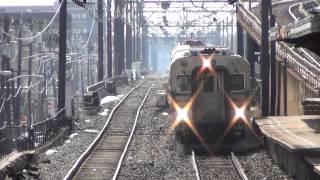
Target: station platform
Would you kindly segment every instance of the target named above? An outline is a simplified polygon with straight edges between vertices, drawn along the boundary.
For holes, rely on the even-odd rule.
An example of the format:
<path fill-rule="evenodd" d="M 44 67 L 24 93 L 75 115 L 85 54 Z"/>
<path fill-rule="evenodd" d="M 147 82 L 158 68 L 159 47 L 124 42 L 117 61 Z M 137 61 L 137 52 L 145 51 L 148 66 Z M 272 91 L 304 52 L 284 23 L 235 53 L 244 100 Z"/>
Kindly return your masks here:
<path fill-rule="evenodd" d="M 265 142 L 269 150 L 272 159 L 285 170 L 290 175 L 298 179 L 320 179 L 320 115 L 305 115 L 301 116 L 283 116 L 265 117 L 254 120 L 254 124 L 265 138 Z"/>

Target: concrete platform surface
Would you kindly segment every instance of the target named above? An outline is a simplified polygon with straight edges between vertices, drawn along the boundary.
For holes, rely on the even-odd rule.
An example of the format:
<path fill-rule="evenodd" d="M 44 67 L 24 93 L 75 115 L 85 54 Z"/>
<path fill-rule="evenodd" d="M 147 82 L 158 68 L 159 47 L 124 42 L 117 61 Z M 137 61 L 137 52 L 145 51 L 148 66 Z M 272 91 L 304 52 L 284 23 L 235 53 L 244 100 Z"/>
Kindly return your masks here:
<path fill-rule="evenodd" d="M 255 124 L 264 136 L 268 139 L 268 143 L 277 144 L 286 149 L 286 152 L 291 154 L 296 157 L 291 159 L 285 159 L 289 161 L 294 161 L 294 159 L 301 158 L 303 162 L 307 163 L 306 169 L 311 168 L 311 171 L 319 176 L 320 174 L 320 115 L 304 115 L 302 116 L 288 116 L 266 117 L 255 120 Z M 286 156 L 282 153 L 278 153 L 272 148 L 268 150 L 275 152 L 269 152 L 272 154 L 276 154 L 275 160 L 281 158 L 280 156 Z"/>
<path fill-rule="evenodd" d="M 255 121 L 263 135 L 269 137 L 275 141 L 290 148 L 292 151 L 299 150 L 308 149 L 312 150 L 320 149 L 320 132 L 319 134 L 320 126 L 320 115 L 305 115 L 303 116 L 286 116 L 268 117 L 257 119 Z"/>

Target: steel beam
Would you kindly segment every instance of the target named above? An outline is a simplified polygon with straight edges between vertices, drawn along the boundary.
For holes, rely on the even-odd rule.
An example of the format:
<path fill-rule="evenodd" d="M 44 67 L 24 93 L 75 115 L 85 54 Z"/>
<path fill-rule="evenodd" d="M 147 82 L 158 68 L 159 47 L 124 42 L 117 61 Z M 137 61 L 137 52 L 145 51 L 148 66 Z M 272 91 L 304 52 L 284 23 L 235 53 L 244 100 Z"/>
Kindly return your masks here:
<path fill-rule="evenodd" d="M 32 44 L 31 42 L 29 45 L 29 53 L 28 70 L 28 74 L 29 76 L 28 81 L 28 85 L 30 85 L 32 81 L 31 74 L 32 76 L 32 55 L 33 51 Z M 32 122 L 32 100 L 31 95 L 32 97 L 31 91 L 28 91 L 28 119 L 27 126 L 30 127 Z"/>
<path fill-rule="evenodd" d="M 59 117 L 61 118 L 65 118 L 66 114 L 65 105 L 65 86 L 66 66 L 66 47 L 67 49 L 66 42 L 66 35 L 67 31 L 66 27 L 67 23 L 67 0 L 60 0 L 60 4 L 61 2 L 62 4 L 60 8 L 59 27 L 59 60 L 58 79 L 59 79 L 58 84 L 58 112 L 60 112 Z"/>
<path fill-rule="evenodd" d="M 97 80 L 98 82 L 103 80 L 103 69 L 104 71 L 103 64 L 103 30 L 103 4 L 102 0 L 98 0 L 97 2 L 98 18 L 98 69 Z"/>
<path fill-rule="evenodd" d="M 243 32 L 244 32 L 242 27 L 238 21 L 237 24 L 237 55 L 238 53 L 241 57 L 242 56 L 244 55 L 243 40 Z"/>
<path fill-rule="evenodd" d="M 112 45 L 112 27 L 111 10 L 111 0 L 107 0 L 107 70 L 108 78 L 112 77 Z"/>
<path fill-rule="evenodd" d="M 269 85 L 270 66 L 269 45 L 269 17 L 268 19 L 269 11 L 270 7 L 271 9 L 271 4 L 270 0 L 264 0 L 262 1 L 261 2 L 261 15 L 262 19 L 261 26 L 261 33 L 262 37 L 261 42 L 261 66 L 262 86 L 262 116 L 268 116 L 269 114 L 269 101 L 270 95 L 269 90 L 270 86 Z"/>
<path fill-rule="evenodd" d="M 276 101 L 277 95 L 276 72 L 277 72 L 276 69 L 276 48 L 275 41 L 271 41 L 270 44 L 270 79 L 271 77 L 270 84 L 270 115 L 275 116 L 276 114 Z M 270 27 L 275 27 L 275 17 L 276 16 L 272 15 L 272 8 L 270 8 L 270 17 L 271 15 L 270 22 Z"/>

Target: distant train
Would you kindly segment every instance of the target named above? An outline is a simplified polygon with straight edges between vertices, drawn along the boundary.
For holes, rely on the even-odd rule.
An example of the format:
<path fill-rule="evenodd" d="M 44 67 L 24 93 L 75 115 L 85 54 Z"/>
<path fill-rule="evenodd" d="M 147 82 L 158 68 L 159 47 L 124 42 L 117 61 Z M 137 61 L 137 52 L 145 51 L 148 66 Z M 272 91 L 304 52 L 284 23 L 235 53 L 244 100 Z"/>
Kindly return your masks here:
<path fill-rule="evenodd" d="M 192 143 L 195 138 L 203 138 L 205 142 L 221 139 L 225 135 L 227 139 L 244 136 L 243 123 L 239 123 L 238 119 L 242 119 L 245 124 L 248 117 L 249 100 L 252 95 L 252 91 L 250 75 L 250 67 L 248 61 L 239 56 L 233 56 L 226 48 L 218 48 L 203 46 L 178 45 L 173 50 L 171 54 L 171 62 L 168 87 L 168 103 L 173 107 L 173 111 L 172 115 L 175 119 L 173 126 L 178 137 L 185 143 Z"/>

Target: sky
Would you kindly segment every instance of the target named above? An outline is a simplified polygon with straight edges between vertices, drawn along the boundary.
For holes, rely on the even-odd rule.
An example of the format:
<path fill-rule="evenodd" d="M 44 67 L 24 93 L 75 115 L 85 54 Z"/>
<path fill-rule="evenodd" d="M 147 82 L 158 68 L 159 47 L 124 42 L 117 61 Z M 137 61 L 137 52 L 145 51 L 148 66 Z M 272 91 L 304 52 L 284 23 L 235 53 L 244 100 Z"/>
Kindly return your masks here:
<path fill-rule="evenodd" d="M 56 0 L 0 0 L 0 6 L 27 6 L 40 5 L 44 6 L 45 5 L 53 5 Z"/>

